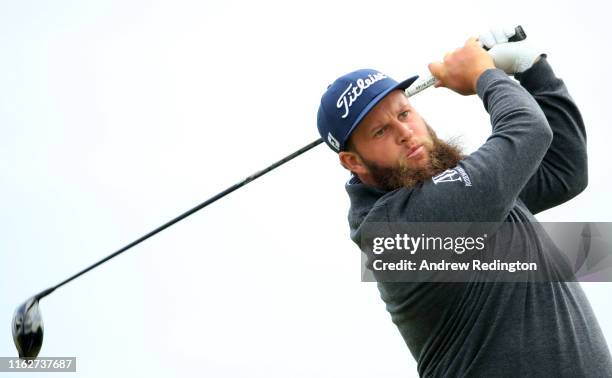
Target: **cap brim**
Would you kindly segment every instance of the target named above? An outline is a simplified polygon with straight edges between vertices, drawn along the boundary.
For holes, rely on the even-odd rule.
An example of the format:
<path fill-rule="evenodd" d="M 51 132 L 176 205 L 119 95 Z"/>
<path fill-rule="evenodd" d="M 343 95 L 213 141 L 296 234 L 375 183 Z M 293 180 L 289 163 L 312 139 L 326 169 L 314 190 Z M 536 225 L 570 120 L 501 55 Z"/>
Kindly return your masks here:
<path fill-rule="evenodd" d="M 416 75 L 397 84 L 389 88 L 382 92 L 371 101 L 361 112 L 357 117 L 351 127 L 342 145 L 345 146 L 346 142 L 362 120 L 363 120 L 372 108 L 373 108 L 385 97 L 391 92 L 397 89 L 401 89 L 404 90 L 411 86 L 418 78 L 420 76 Z"/>

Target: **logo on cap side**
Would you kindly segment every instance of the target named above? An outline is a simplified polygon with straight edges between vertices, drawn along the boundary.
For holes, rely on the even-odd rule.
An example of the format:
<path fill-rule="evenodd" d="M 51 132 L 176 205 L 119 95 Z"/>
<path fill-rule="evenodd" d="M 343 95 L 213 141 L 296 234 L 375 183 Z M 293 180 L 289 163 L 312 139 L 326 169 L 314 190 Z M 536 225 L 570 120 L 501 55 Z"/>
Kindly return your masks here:
<path fill-rule="evenodd" d="M 375 74 L 370 74 L 365 78 L 360 78 L 355 81 L 355 83 L 350 83 L 346 89 L 341 95 L 338 99 L 336 105 L 338 109 L 344 108 L 344 113 L 340 118 L 345 118 L 349 116 L 350 108 L 353 104 L 364 91 L 365 90 L 375 83 L 388 77 L 382 73 L 379 72 Z"/>
<path fill-rule="evenodd" d="M 330 131 L 328 134 L 328 140 L 331 145 L 338 151 L 340 150 L 340 145 L 338 141 L 332 135 Z"/>

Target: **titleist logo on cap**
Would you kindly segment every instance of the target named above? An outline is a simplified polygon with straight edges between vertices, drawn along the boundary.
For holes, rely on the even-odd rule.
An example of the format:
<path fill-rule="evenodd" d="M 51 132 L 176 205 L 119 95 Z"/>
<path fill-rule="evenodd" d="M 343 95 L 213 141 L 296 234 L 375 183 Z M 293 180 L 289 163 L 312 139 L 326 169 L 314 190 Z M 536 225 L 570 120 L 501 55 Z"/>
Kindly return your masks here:
<path fill-rule="evenodd" d="M 351 83 L 338 99 L 337 104 L 336 103 L 338 109 L 344 108 L 344 113 L 340 118 L 346 118 L 349 114 L 350 108 L 353 104 L 363 92 L 364 90 L 368 88 L 375 83 L 383 79 L 387 78 L 387 76 L 379 72 L 373 75 L 371 74 L 364 79 L 361 78 L 356 80 L 355 86 Z"/>

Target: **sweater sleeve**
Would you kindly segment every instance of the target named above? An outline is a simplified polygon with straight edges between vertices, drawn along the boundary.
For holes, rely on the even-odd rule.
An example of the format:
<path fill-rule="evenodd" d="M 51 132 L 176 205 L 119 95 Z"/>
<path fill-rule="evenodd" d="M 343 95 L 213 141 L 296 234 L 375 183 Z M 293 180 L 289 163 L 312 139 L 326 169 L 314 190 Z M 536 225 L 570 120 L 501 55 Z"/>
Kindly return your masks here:
<path fill-rule="evenodd" d="M 576 196 L 587 186 L 588 178 L 588 171 L 585 127 L 580 113 L 562 80 L 556 77 L 546 58 L 542 56 L 541 60 L 519 77 L 520 83 L 532 95 L 543 111 L 553 132 L 553 140 L 541 164 L 525 186 L 520 195 L 521 199 L 530 210 L 534 214 L 561 204 Z"/>
<path fill-rule="evenodd" d="M 500 70 L 491 68 L 482 74 L 477 83 L 477 92 L 490 116 L 492 132 L 485 143 L 477 150 L 465 158 L 455 167 L 440 174 L 412 189 L 401 188 L 387 194 L 384 201 L 390 221 L 482 222 L 496 222 L 503 221 L 511 210 L 524 187 L 537 170 L 552 141 L 552 132 L 545 115 L 536 101 L 526 90 Z"/>

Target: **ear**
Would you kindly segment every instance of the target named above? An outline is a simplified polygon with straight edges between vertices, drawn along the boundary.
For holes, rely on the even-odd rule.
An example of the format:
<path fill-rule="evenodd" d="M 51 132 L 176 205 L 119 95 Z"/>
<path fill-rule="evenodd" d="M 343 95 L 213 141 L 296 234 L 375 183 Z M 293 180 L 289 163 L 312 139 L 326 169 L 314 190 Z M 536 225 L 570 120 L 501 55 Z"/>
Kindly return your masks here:
<path fill-rule="evenodd" d="M 338 153 L 340 164 L 346 169 L 360 176 L 368 174 L 368 168 L 364 165 L 360 156 L 354 152 L 342 151 Z"/>

